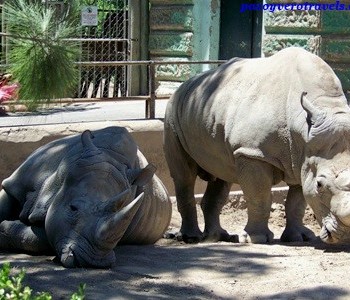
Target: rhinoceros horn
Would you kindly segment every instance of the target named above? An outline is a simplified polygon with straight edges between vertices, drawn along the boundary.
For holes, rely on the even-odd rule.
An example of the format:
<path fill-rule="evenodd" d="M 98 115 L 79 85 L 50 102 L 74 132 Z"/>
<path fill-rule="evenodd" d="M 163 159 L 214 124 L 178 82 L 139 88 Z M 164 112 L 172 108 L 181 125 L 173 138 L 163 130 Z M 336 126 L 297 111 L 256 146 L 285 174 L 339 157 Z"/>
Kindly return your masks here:
<path fill-rule="evenodd" d="M 132 201 L 132 195 L 135 195 L 137 187 L 138 186 L 132 186 L 128 189 L 127 189 L 121 193 L 109 199 L 108 201 L 101 203 L 99 210 L 102 212 L 106 213 L 110 213 L 117 212 L 127 205 Z"/>
<path fill-rule="evenodd" d="M 123 236 L 140 206 L 145 193 L 142 193 L 133 200 L 128 204 L 118 211 L 100 219 L 100 221 L 97 227 L 95 237 L 97 242 L 103 247 L 111 249 L 115 247 L 118 242 Z M 129 199 L 123 199 L 127 195 L 123 193 L 120 195 L 120 199 L 123 203 L 127 203 Z M 133 194 L 128 190 L 130 198 Z M 116 199 L 113 200 L 116 202 Z"/>
<path fill-rule="evenodd" d="M 103 153 L 93 144 L 92 140 L 93 136 L 90 130 L 86 130 L 82 133 L 81 137 L 81 141 L 83 146 L 83 152 L 81 156 L 81 158 L 87 158 Z"/>

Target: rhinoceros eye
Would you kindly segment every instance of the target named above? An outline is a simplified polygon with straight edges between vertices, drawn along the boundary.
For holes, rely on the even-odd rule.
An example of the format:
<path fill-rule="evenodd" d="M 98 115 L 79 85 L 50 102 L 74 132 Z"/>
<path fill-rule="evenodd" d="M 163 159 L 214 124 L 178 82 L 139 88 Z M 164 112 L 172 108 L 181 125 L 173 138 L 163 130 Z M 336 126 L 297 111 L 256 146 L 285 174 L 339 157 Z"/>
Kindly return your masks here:
<path fill-rule="evenodd" d="M 324 188 L 326 185 L 326 180 L 327 182 L 326 175 L 322 174 L 318 176 L 317 181 L 317 188 L 320 189 Z"/>
<path fill-rule="evenodd" d="M 75 211 L 73 212 L 78 211 L 78 207 L 72 204 L 70 206 L 71 211 Z"/>

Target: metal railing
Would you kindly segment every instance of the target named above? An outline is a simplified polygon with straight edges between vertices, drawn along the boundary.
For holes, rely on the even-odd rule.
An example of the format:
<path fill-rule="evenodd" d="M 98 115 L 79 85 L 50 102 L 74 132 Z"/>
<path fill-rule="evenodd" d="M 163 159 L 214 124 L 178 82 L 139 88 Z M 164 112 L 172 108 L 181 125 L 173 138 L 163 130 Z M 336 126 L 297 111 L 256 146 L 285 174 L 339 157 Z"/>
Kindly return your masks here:
<path fill-rule="evenodd" d="M 193 65 L 206 64 L 221 64 L 226 62 L 226 60 L 209 60 L 187 61 L 163 61 L 147 60 L 145 61 L 108 61 L 100 62 L 102 61 L 86 62 L 76 62 L 76 66 L 93 67 L 110 67 L 134 65 L 142 65 L 147 66 L 148 76 L 148 95 L 142 96 L 128 96 L 124 97 L 102 98 L 66 98 L 58 100 L 53 100 L 49 102 L 53 104 L 58 103 L 78 103 L 97 102 L 118 101 L 122 101 L 145 100 L 145 119 L 155 119 L 156 100 L 160 100 L 169 99 L 170 95 L 166 95 L 156 96 L 156 65 L 178 65 L 189 64 Z M 23 104 L 23 102 L 10 101 L 6 101 L 1 104 Z"/>

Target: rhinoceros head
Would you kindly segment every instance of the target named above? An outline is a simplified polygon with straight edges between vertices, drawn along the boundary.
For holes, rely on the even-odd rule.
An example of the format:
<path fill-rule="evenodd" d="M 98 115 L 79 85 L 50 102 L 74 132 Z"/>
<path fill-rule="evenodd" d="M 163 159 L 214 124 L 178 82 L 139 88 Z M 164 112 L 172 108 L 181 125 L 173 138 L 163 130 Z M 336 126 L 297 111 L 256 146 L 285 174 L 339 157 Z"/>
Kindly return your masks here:
<path fill-rule="evenodd" d="M 115 259 L 114 249 L 118 242 L 123 236 L 140 206 L 143 199 L 144 193 L 139 191 L 153 176 L 155 169 L 151 164 L 143 169 L 129 169 L 123 164 L 119 163 L 96 147 L 91 140 L 91 133 L 87 131 L 82 134 L 83 150 L 81 156 L 68 168 L 68 172 L 64 178 L 60 189 L 48 210 L 45 221 L 45 228 L 49 242 L 56 251 L 61 262 L 66 267 L 81 267 L 85 266 L 108 267 L 114 263 Z"/>
<path fill-rule="evenodd" d="M 302 104 L 308 115 L 309 130 L 308 134 L 307 151 L 307 159 L 302 172 L 303 182 L 303 191 L 306 200 L 313 210 L 317 220 L 321 227 L 320 238 L 327 243 L 350 243 L 350 108 L 346 105 L 336 105 L 330 109 L 322 109 L 315 107 L 303 94 L 302 99 Z"/>

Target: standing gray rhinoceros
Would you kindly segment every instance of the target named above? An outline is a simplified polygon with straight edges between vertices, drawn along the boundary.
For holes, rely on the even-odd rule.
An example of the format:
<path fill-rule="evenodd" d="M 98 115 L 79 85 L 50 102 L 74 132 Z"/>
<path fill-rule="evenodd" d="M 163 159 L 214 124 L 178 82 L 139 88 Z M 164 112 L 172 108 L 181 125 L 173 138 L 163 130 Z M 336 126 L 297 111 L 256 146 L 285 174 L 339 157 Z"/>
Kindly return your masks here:
<path fill-rule="evenodd" d="M 313 210 L 321 227 L 320 238 L 327 243 L 341 243 L 350 241 L 350 111 L 339 80 L 329 66 L 320 58 L 302 49 L 291 47 L 268 58 L 248 59 L 234 59 L 213 70 L 201 74 L 185 82 L 171 98 L 166 111 L 164 145 L 166 157 L 175 186 L 178 206 L 182 219 L 180 234 L 186 242 L 199 242 L 202 238 L 212 240 L 228 240 L 232 237 L 220 226 L 219 215 L 227 197 L 232 183 L 239 183 L 247 200 L 248 212 L 248 221 L 244 231 L 238 238 L 243 242 L 269 242 L 274 237 L 268 226 L 271 201 L 271 186 L 285 180 L 289 187 L 286 203 L 286 225 L 281 241 L 301 241 L 313 238 L 314 234 L 304 226 L 302 220 L 307 202 Z M 197 175 L 209 182 L 201 204 L 205 221 L 204 235 L 198 227 L 193 188 Z"/>
<path fill-rule="evenodd" d="M 3 189 L 0 193 L 0 249 L 15 250 L 37 253 L 55 250 L 63 266 L 68 267 L 84 266 L 109 267 L 115 262 L 115 254 L 113 250 L 118 243 L 131 244 L 150 244 L 161 238 L 170 221 L 171 215 L 171 203 L 165 188 L 161 182 L 154 174 L 155 168 L 149 165 L 126 129 L 121 127 L 110 127 L 93 132 L 86 131 L 80 135 L 68 137 L 54 141 L 38 149 L 8 178 L 2 182 Z"/>

